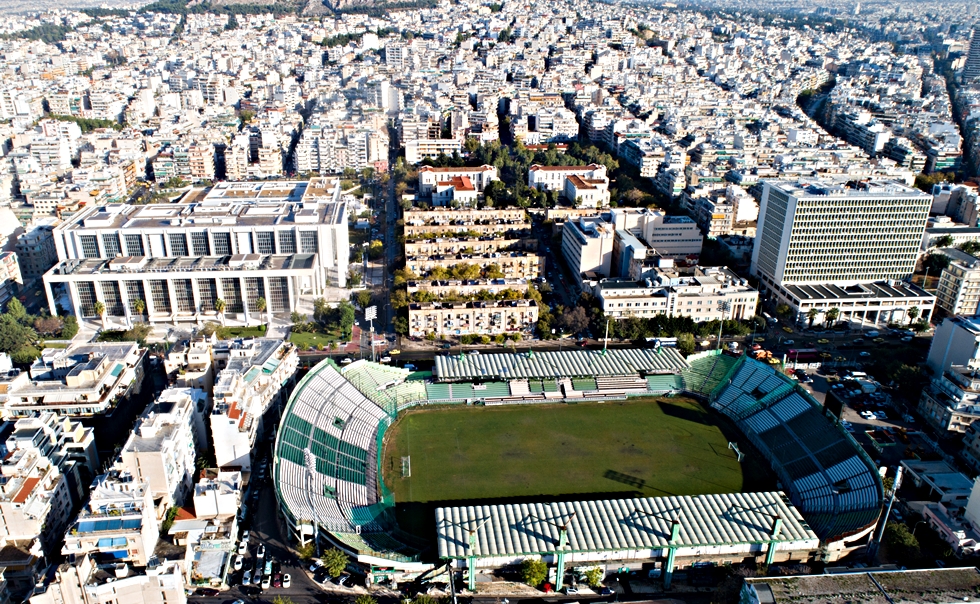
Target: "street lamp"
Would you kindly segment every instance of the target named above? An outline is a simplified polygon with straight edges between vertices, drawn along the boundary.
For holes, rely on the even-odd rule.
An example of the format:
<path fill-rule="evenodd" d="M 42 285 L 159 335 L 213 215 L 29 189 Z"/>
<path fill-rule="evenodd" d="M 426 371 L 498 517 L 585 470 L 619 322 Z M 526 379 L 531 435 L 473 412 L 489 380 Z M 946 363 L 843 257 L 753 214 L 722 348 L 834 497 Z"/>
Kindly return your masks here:
<path fill-rule="evenodd" d="M 915 524 L 911 533 L 913 537 L 915 536 L 915 532 L 917 528 L 920 524 L 928 524 L 928 521 L 924 520 L 920 520 L 922 521 L 919 521 Z"/>

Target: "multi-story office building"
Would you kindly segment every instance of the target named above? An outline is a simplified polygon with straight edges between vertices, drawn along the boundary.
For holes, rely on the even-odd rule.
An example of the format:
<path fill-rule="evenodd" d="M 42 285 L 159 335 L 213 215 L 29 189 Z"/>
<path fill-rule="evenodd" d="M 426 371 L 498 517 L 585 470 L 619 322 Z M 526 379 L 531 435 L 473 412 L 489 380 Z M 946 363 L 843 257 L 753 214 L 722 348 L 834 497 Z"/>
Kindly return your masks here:
<path fill-rule="evenodd" d="M 121 404 L 126 398 L 140 391 L 143 382 L 145 351 L 134 342 L 119 343 L 97 343 L 73 345 L 66 349 L 45 349 L 27 372 L 21 371 L 6 377 L 6 399 L 2 402 L 4 419 L 27 417 L 47 411 L 55 412 L 63 417 L 81 417 L 102 415 Z"/>
<path fill-rule="evenodd" d="M 31 280 L 39 278 L 56 264 L 58 258 L 53 235 L 54 221 L 50 220 L 29 226 L 29 230 L 18 237 L 15 247 L 16 257 L 19 264 L 21 274 L 24 279 Z"/>
<path fill-rule="evenodd" d="M 974 360 L 980 359 L 980 318 L 975 317 L 955 316 L 943 320 L 936 329 L 926 360 L 927 365 L 934 375 L 940 375 L 954 365 L 966 366 Z"/>
<path fill-rule="evenodd" d="M 940 250 L 950 258 L 950 264 L 941 274 L 937 291 L 937 305 L 951 315 L 963 315 L 972 316 L 980 314 L 980 259 L 955 248 L 945 248 Z"/>
<path fill-rule="evenodd" d="M 123 204 L 91 207 L 79 213 L 53 231 L 60 261 L 44 278 L 51 312 L 56 312 L 54 287 L 63 288 L 78 319 L 95 317 L 95 301 L 104 303 L 108 322 L 130 323 L 134 317 L 145 316 L 148 321 L 167 323 L 219 318 L 214 303 L 221 298 L 225 303 L 225 319 L 246 324 L 263 322 L 270 313 L 288 313 L 296 309 L 300 295 L 323 296 L 329 286 L 344 286 L 347 278 L 349 248 L 346 204 L 339 201 L 340 181 L 318 177 L 306 182 L 218 183 L 199 203 L 132 206 Z M 142 310 L 137 313 L 137 301 L 142 301 Z"/>
<path fill-rule="evenodd" d="M 153 499 L 162 502 L 167 508 L 182 504 L 193 486 L 197 449 L 206 443 L 204 418 L 208 412 L 208 400 L 203 390 L 185 389 L 168 389 L 162 392 L 137 421 L 135 428 L 122 448 L 115 463 L 117 469 L 131 471 L 139 482 L 147 481 Z"/>
<path fill-rule="evenodd" d="M 931 296 L 911 284 L 899 283 L 913 274 L 933 197 L 896 182 L 866 182 L 844 185 L 827 182 L 768 181 L 764 187 L 757 232 L 751 265 L 752 274 L 759 278 L 762 288 L 771 291 L 780 302 L 788 304 L 802 322 L 809 307 L 824 311 L 837 306 L 842 319 L 874 323 L 904 321 L 910 308 L 918 307 L 920 319 L 927 320 L 933 305 Z"/>
<path fill-rule="evenodd" d="M 538 320 L 538 308 L 534 300 L 511 300 L 513 301 L 409 304 L 409 335 L 413 337 L 423 337 L 431 332 L 437 336 L 448 335 L 456 336 L 474 334 L 496 335 L 501 334 L 529 334 Z"/>
<path fill-rule="evenodd" d="M 963 80 L 969 81 L 980 78 L 980 27 L 974 27 L 971 34 L 970 43 L 967 57 L 963 71 Z"/>
<path fill-rule="evenodd" d="M 612 266 L 615 231 L 613 226 L 599 218 L 587 218 L 581 217 L 576 220 L 570 220 L 565 223 L 562 229 L 562 254 L 573 273 L 580 276 L 586 273 L 595 273 L 602 276 L 609 276 Z"/>
<path fill-rule="evenodd" d="M 461 138 L 453 139 L 421 139 L 409 140 L 404 143 L 407 163 L 413 165 L 418 163 L 425 159 L 433 159 L 437 158 L 441 155 L 450 155 L 462 151 L 463 146 L 463 142 Z"/>

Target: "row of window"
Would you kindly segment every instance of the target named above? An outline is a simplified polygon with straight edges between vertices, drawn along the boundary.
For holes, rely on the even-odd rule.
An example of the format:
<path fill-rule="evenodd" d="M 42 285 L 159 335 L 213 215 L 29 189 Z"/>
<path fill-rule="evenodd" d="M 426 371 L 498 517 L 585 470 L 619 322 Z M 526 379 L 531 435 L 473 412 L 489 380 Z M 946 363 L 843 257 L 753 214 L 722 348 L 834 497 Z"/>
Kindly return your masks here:
<path fill-rule="evenodd" d="M 147 299 L 143 281 L 123 280 L 130 313 L 134 315 L 141 314 L 136 307 L 137 299 L 144 302 L 143 314 L 148 312 L 168 314 L 173 313 L 172 298 L 176 301 L 177 313 L 214 312 L 216 299 L 224 299 L 226 313 L 244 313 L 241 281 L 237 278 L 220 278 L 221 296 L 218 291 L 218 278 L 196 279 L 197 293 L 191 279 L 148 280 L 150 297 Z M 258 298 L 266 298 L 267 310 L 274 312 L 286 312 L 291 310 L 288 277 L 245 277 L 245 289 L 250 312 L 259 312 Z M 82 317 L 95 317 L 95 303 L 101 300 L 105 307 L 106 315 L 125 316 L 125 309 L 118 281 L 98 281 L 99 296 L 96 292 L 96 282 L 79 282 L 75 284 Z M 266 279 L 269 285 L 268 296 L 265 290 Z"/>
<path fill-rule="evenodd" d="M 212 256 L 225 256 L 235 254 L 232 233 L 226 232 L 202 232 L 191 232 L 189 241 L 186 233 L 167 233 L 165 257 Z M 238 253 L 256 253 L 264 255 L 306 253 L 319 253 L 318 231 L 299 231 L 300 238 L 298 247 L 295 232 L 281 230 L 276 232 L 270 231 L 248 233 L 250 246 L 248 250 L 238 245 Z M 101 238 L 102 249 L 99 248 L 99 238 L 95 235 L 79 235 L 79 241 L 84 258 L 112 258 L 120 255 L 135 256 L 147 256 L 148 247 L 144 243 L 144 235 L 128 234 L 124 235 L 125 249 L 124 251 L 118 233 L 102 233 Z"/>

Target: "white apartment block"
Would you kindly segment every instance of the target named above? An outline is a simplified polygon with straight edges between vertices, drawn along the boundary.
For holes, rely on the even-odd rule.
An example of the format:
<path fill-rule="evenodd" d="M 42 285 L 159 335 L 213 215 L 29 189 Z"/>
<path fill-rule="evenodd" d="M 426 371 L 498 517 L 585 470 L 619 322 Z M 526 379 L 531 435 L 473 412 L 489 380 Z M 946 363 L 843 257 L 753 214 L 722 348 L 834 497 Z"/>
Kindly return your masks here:
<path fill-rule="evenodd" d="M 419 139 L 409 140 L 404 143 L 406 163 L 413 165 L 417 164 L 425 159 L 436 159 L 441 155 L 445 155 L 449 156 L 456 152 L 461 152 L 463 148 L 463 141 L 460 137 L 455 139 Z"/>
<path fill-rule="evenodd" d="M 62 563 L 58 568 L 52 582 L 37 587 L 29 601 L 32 604 L 186 604 L 187 598 L 180 561 L 166 561 L 138 572 L 126 564 L 114 566 L 111 572 L 105 572 L 91 555 L 82 555 L 69 562 Z"/>
<path fill-rule="evenodd" d="M 206 443 L 203 418 L 207 413 L 207 398 L 204 391 L 191 389 L 167 389 L 162 392 L 137 421 L 135 428 L 120 452 L 115 464 L 116 469 L 131 471 L 138 482 L 147 482 L 152 496 L 157 501 L 161 501 L 166 508 L 183 504 L 193 485 L 198 447 Z"/>
<path fill-rule="evenodd" d="M 404 234 L 407 241 L 420 237 L 433 236 L 452 237 L 459 234 L 476 233 L 483 235 L 497 234 L 517 236 L 530 234 L 531 225 L 527 212 L 520 208 L 482 209 L 464 208 L 460 209 L 407 210 L 403 213 L 404 227 Z"/>
<path fill-rule="evenodd" d="M 941 435 L 951 432 L 964 434 L 970 425 L 980 419 L 980 360 L 972 359 L 965 365 L 953 365 L 940 375 L 934 378 L 922 392 L 918 409 L 927 423 Z"/>
<path fill-rule="evenodd" d="M 128 470 L 113 470 L 106 474 L 98 476 L 91 486 L 89 501 L 79 513 L 66 534 L 62 555 L 79 557 L 90 554 L 97 564 L 130 562 L 135 566 L 147 566 L 156 546 L 159 536 L 158 518 L 148 482 L 136 480 Z"/>
<path fill-rule="evenodd" d="M 24 447 L 10 451 L 0 466 L 0 474 L 3 478 L 3 484 L 0 488 L 0 537 L 12 542 L 29 543 L 38 539 L 43 549 L 50 553 L 52 547 L 60 540 L 71 517 L 73 503 L 80 500 L 77 470 L 73 469 L 70 462 L 64 466 L 73 476 L 66 476 L 56 463 L 37 449 Z"/>
<path fill-rule="evenodd" d="M 933 196 L 894 182 L 862 182 L 850 187 L 830 182 L 812 182 L 768 181 L 764 186 L 751 269 L 764 288 L 772 291 L 780 301 L 790 305 L 802 321 L 807 308 L 827 309 L 838 306 L 844 319 L 884 323 L 897 320 L 910 306 L 919 306 L 921 319 L 928 319 L 932 297 L 910 285 L 898 283 L 914 272 Z"/>
<path fill-rule="evenodd" d="M 138 392 L 142 385 L 145 351 L 134 342 L 120 343 L 98 343 L 70 345 L 67 349 L 44 349 L 28 371 L 7 376 L 7 398 L 2 402 L 4 419 L 27 417 L 48 411 L 57 413 L 64 417 L 80 417 L 100 415 L 119 405 L 122 400 Z"/>
<path fill-rule="evenodd" d="M 746 320 L 754 316 L 758 303 L 758 292 L 726 267 L 695 267 L 692 271 L 684 273 L 669 269 L 659 269 L 653 278 L 640 281 L 621 279 L 608 279 L 600 281 L 595 289 L 605 314 L 615 318 L 634 316 L 644 318 L 661 315 L 689 317 L 697 322 L 720 320 Z"/>
<path fill-rule="evenodd" d="M 328 287 L 346 284 L 349 254 L 347 205 L 339 201 L 340 185 L 337 179 L 315 178 L 309 181 L 249 183 L 218 182 L 199 203 L 132 206 L 121 204 L 87 208 L 53 230 L 60 262 L 43 277 L 52 313 L 56 308 L 55 286 L 65 293 L 78 320 L 95 317 L 94 305 L 97 300 L 105 304 L 107 320 L 127 325 L 137 318 L 166 323 L 220 319 L 215 308 L 216 299 L 225 301 L 225 319 L 249 325 L 266 321 L 269 314 L 292 312 L 302 295 L 323 296 Z M 137 312 L 136 301 L 143 301 L 143 312 Z M 265 311 L 260 311 L 260 298 L 266 302 Z"/>
<path fill-rule="evenodd" d="M 951 263 L 941 274 L 937 291 L 937 305 L 951 315 L 974 316 L 980 314 L 980 259 L 955 248 L 945 248 L 940 251 L 950 257 Z"/>
<path fill-rule="evenodd" d="M 583 166 L 543 166 L 535 164 L 528 169 L 528 185 L 539 190 L 550 191 L 555 190 L 560 192 L 564 191 L 566 178 L 573 175 L 588 180 L 604 180 L 608 182 L 605 166 L 594 164 Z"/>
<path fill-rule="evenodd" d="M 574 174 L 565 179 L 563 195 L 567 202 L 576 208 L 602 208 L 610 205 L 609 179 L 585 179 Z"/>
<path fill-rule="evenodd" d="M 243 483 L 241 471 L 219 471 L 215 476 L 203 476 L 195 486 L 193 499 L 194 503 L 195 515 L 196 519 L 222 519 L 234 517 L 239 514 Z"/>
<path fill-rule="evenodd" d="M 580 276 L 586 273 L 595 273 L 602 276 L 609 276 L 612 268 L 615 229 L 612 225 L 598 218 L 587 218 L 581 217 L 576 220 L 570 220 L 565 223 L 562 229 L 562 253 L 569 267 L 575 274 Z"/>
<path fill-rule="evenodd" d="M 409 304 L 409 335 L 413 337 L 422 337 L 433 332 L 436 336 L 449 335 L 456 336 L 474 334 L 490 335 L 509 334 L 531 334 L 538 319 L 538 307 L 533 300 L 415 304 Z"/>
<path fill-rule="evenodd" d="M 431 196 L 440 183 L 450 182 L 455 178 L 467 177 L 477 191 L 482 192 L 489 182 L 499 179 L 497 170 L 494 166 L 484 165 L 479 167 L 469 168 L 465 167 L 457 168 L 452 167 L 442 168 L 423 166 L 418 169 L 418 194 L 423 197 Z"/>

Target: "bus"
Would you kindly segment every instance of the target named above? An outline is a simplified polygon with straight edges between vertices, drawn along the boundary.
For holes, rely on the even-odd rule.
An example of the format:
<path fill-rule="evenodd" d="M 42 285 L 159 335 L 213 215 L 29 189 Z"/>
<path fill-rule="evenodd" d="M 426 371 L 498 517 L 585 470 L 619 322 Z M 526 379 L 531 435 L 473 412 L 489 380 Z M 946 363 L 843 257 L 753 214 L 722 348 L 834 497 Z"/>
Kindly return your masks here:
<path fill-rule="evenodd" d="M 818 349 L 789 349 L 786 356 L 787 361 L 792 362 L 814 362 L 818 360 Z"/>

